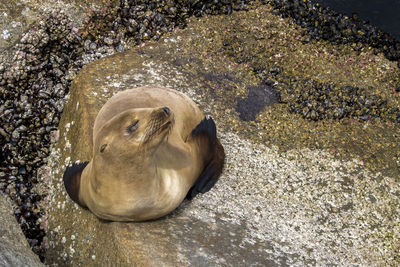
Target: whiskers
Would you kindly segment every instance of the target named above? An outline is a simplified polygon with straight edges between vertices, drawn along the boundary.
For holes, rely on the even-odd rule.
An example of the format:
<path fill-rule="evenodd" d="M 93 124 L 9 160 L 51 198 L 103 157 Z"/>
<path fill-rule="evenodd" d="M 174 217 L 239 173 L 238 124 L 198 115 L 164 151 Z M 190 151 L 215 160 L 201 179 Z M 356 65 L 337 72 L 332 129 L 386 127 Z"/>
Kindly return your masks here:
<path fill-rule="evenodd" d="M 175 123 L 175 119 L 174 116 L 170 122 L 170 125 L 168 131 L 166 135 L 166 136 L 167 141 L 170 134 L 171 133 Z"/>
<path fill-rule="evenodd" d="M 174 123 L 174 119 L 170 120 L 172 121 L 167 121 L 164 114 L 160 113 L 151 116 L 151 118 L 148 124 L 145 132 L 143 136 L 143 143 L 145 143 L 152 139 L 157 133 L 168 127 L 168 131 L 165 136 L 169 135 L 173 127 Z"/>

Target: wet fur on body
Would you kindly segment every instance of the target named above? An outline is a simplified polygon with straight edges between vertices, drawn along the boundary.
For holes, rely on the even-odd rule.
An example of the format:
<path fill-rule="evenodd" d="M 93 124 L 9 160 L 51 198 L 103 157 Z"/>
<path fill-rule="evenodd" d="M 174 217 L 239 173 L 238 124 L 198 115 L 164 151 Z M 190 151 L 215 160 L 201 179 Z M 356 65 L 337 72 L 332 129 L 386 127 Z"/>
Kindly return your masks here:
<path fill-rule="evenodd" d="M 205 117 L 194 102 L 185 95 L 172 89 L 156 87 L 142 87 L 120 92 L 111 98 L 101 109 L 95 120 L 93 131 L 93 157 L 89 163 L 75 164 L 66 168 L 64 175 L 64 185 L 72 200 L 87 208 L 100 218 L 115 221 L 141 221 L 162 217 L 176 208 L 186 196 L 189 200 L 200 192 L 205 193 L 213 187 L 222 171 L 225 156 L 223 148 L 216 136 L 216 127 L 211 117 Z"/>

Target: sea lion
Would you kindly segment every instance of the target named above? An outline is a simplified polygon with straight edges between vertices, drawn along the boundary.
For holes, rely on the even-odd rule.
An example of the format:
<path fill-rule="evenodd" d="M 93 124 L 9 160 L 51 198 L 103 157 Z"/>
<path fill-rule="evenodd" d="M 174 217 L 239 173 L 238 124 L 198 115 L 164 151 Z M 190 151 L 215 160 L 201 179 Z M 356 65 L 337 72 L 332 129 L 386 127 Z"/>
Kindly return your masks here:
<path fill-rule="evenodd" d="M 225 156 L 223 148 L 216 135 L 216 127 L 212 117 L 206 117 L 194 102 L 184 94 L 175 90 L 159 87 L 140 87 L 117 93 L 106 102 L 95 119 L 93 131 L 93 156 L 90 161 L 67 167 L 63 177 L 65 188 L 72 200 L 93 213 L 101 219 L 115 221 L 141 221 L 159 218 L 171 212 L 186 198 L 190 199 L 200 192 L 205 193 L 216 183 L 222 171 Z"/>

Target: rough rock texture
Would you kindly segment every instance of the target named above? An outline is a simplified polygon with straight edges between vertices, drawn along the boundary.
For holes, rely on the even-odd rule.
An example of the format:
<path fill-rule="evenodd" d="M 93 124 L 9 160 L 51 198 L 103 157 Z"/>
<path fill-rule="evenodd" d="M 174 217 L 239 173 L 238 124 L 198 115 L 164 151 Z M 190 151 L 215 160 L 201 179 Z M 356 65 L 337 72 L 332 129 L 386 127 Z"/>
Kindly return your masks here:
<path fill-rule="evenodd" d="M 39 260 L 38 256 L 33 253 L 30 248 L 14 216 L 10 203 L 8 203 L 5 197 L 0 194 L 0 266 L 44 266 Z"/>
<path fill-rule="evenodd" d="M 18 0 L 16 1 L 0 0 L 0 51 L 5 50 L 13 46 L 17 42 L 33 23 L 37 21 L 46 11 L 57 8 L 64 10 L 79 27 L 82 24 L 89 9 L 93 9 L 96 10 L 101 8 L 104 4 L 102 0 L 84 0 L 62 1 L 51 1 L 39 0 L 41 1 L 33 0 L 24 1 Z"/>
<path fill-rule="evenodd" d="M 272 145 L 265 146 L 262 141 L 253 137 L 259 129 L 287 128 L 295 134 L 302 130 L 288 123 L 294 120 L 308 131 L 309 137 L 320 122 L 308 122 L 299 116 L 289 114 L 279 105 L 263 98 L 263 102 L 272 104 L 257 115 L 258 121 L 241 121 L 235 107 L 239 99 L 244 98 L 259 82 L 244 64 L 238 64 L 221 55 L 216 37 L 207 27 L 202 28 L 201 22 L 161 40 L 158 44 L 149 43 L 142 47 L 101 59 L 83 68 L 73 83 L 60 125 L 60 140 L 50 156 L 46 174 L 41 177 L 48 185 L 47 216 L 49 247 L 46 258 L 47 264 L 90 265 L 107 264 L 111 265 L 170 266 L 211 266 L 338 265 L 343 266 L 394 265 L 399 259 L 399 186 L 395 179 L 369 170 L 362 161 L 352 157 L 338 158 L 327 150 L 298 146 L 283 151 L 278 148 L 280 137 L 271 138 Z M 140 223 L 101 222 L 91 213 L 80 208 L 69 199 L 62 185 L 62 174 L 66 165 L 72 162 L 89 160 L 91 156 L 91 130 L 96 114 L 109 97 L 117 91 L 144 85 L 167 86 L 184 92 L 197 102 L 204 111 L 214 116 L 227 156 L 225 170 L 217 185 L 209 192 L 181 205 L 176 211 L 162 219 Z M 358 123 L 348 121 L 339 123 L 358 128 Z M 209 53 L 205 51 L 209 45 L 216 49 Z"/>

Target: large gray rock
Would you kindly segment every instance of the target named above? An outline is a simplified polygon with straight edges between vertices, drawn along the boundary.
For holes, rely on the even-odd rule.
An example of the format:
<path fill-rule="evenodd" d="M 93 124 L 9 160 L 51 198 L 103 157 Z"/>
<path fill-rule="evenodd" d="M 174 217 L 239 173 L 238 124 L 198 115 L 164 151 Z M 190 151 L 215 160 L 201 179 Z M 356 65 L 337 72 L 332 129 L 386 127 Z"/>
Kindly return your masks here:
<path fill-rule="evenodd" d="M 253 121 L 242 121 L 236 111 L 238 99 L 245 99 L 249 90 L 265 91 L 270 87 L 258 85 L 253 73 L 248 72 L 248 66 L 232 61 L 223 51 L 223 41 L 219 29 L 234 36 L 230 31 L 232 25 L 238 25 L 249 33 L 254 30 L 258 38 L 271 45 L 290 40 L 289 50 L 303 49 L 304 57 L 313 57 L 318 47 L 306 47 L 301 43 L 299 31 L 283 21 L 259 9 L 248 13 L 249 17 L 259 19 L 261 27 L 247 29 L 244 21 L 230 21 L 223 17 L 192 22 L 186 30 L 177 32 L 154 44 L 150 43 L 142 47 L 99 60 L 83 68 L 73 83 L 60 125 L 60 139 L 49 160 L 47 183 L 49 198 L 46 204 L 49 246 L 46 259 L 49 264 L 74 265 L 204 266 L 338 265 L 342 266 L 359 265 L 364 266 L 394 264 L 398 260 L 400 224 L 399 213 L 399 185 L 394 178 L 369 170 L 361 160 L 352 157 L 342 158 L 335 156 L 326 149 L 318 149 L 289 143 L 287 151 L 278 149 L 282 142 L 305 132 L 309 138 L 324 122 L 311 122 L 288 112 L 281 104 L 258 110 Z M 217 124 L 221 141 L 225 148 L 227 157 L 225 169 L 219 181 L 211 191 L 183 204 L 170 215 L 155 221 L 136 223 L 103 222 L 71 201 L 63 188 L 62 175 L 67 164 L 77 161 L 90 160 L 92 148 L 91 132 L 96 114 L 109 97 L 118 91 L 145 85 L 167 86 L 186 93 L 197 102 L 204 111 L 212 115 Z M 331 122 L 341 135 L 352 135 L 346 128 L 355 129 L 363 125 Z M 322 79 L 327 76 L 323 69 L 332 61 L 331 57 L 317 55 L 323 67 L 312 71 Z M 361 83 L 369 79 L 374 80 L 373 74 L 359 71 L 354 67 Z M 342 71 L 340 65 L 333 62 L 332 67 L 339 75 Z M 279 55 L 264 58 L 273 62 L 283 56 Z M 248 106 L 260 104 L 256 98 L 248 102 Z M 325 131 L 326 136 L 336 135 L 335 131 Z M 264 132 L 270 142 L 262 141 Z M 290 34 L 276 34 L 287 30 Z M 263 53 L 269 53 L 265 47 Z"/>
<path fill-rule="evenodd" d="M 28 243 L 24 236 L 20 227 L 15 219 L 11 205 L 7 201 L 4 196 L 0 195 L 0 266 L 44 266 L 40 261 L 37 255 L 34 254 L 30 248 Z"/>
<path fill-rule="evenodd" d="M 117 55 L 100 61 L 96 64 L 85 66 L 71 88 L 69 100 L 61 123 L 59 144 L 51 159 L 55 165 L 51 167 L 55 175 L 49 190 L 51 198 L 48 208 L 48 220 L 49 226 L 48 235 L 50 246 L 46 260 L 51 263 L 91 264 L 95 265 L 103 263 L 127 265 L 132 263 L 149 266 L 204 265 L 208 266 L 217 263 L 232 265 L 238 261 L 262 266 L 267 260 L 263 242 L 258 239 L 247 241 L 247 228 L 242 219 L 217 211 L 207 214 L 203 207 L 209 205 L 192 202 L 186 202 L 171 215 L 156 221 L 141 223 L 106 223 L 99 220 L 89 212 L 72 203 L 66 194 L 60 178 L 67 163 L 79 160 L 88 160 L 91 156 L 92 129 L 95 116 L 107 99 L 117 91 L 147 84 L 168 86 L 182 91 L 198 100 L 201 91 L 197 91 L 188 84 L 189 80 L 166 62 L 146 59 L 165 54 L 166 50 L 156 50 L 154 55 L 143 51 L 139 54 L 135 51 Z M 201 198 L 208 202 L 209 195 L 205 195 Z M 162 74 L 164 67 L 170 70 Z M 210 112 L 209 108 L 203 107 Z"/>

